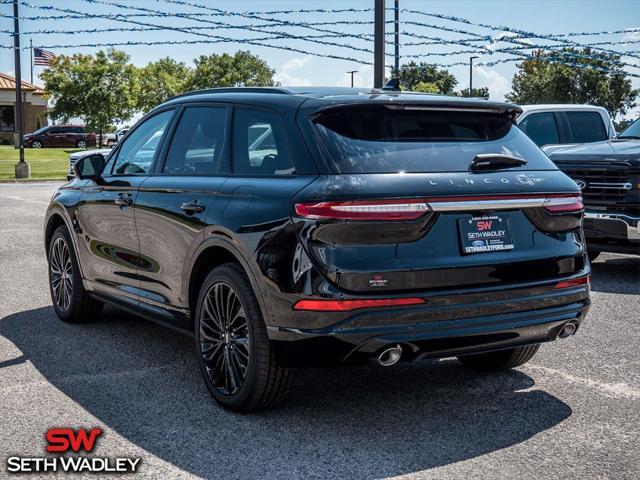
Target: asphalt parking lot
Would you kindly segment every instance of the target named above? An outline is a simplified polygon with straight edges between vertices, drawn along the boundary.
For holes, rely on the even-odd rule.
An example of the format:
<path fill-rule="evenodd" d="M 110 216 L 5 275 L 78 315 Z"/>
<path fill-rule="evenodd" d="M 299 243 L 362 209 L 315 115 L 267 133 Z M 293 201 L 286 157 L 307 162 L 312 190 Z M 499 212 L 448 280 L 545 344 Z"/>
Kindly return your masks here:
<path fill-rule="evenodd" d="M 593 306 L 588 321 L 576 337 L 544 346 L 530 363 L 510 373 L 478 375 L 466 371 L 454 359 L 385 368 L 377 367 L 300 371 L 289 400 L 278 410 L 245 416 L 225 412 L 210 399 L 193 358 L 191 341 L 166 329 L 111 309 L 97 322 L 74 326 L 60 323 L 50 306 L 42 234 L 43 213 L 57 183 L 0 184 L 0 477 L 4 477 L 7 455 L 43 456 L 45 430 L 57 426 L 101 427 L 105 432 L 95 453 L 100 456 L 143 456 L 137 478 L 387 478 L 639 478 L 640 467 L 640 257 L 603 254 L 593 265 L 592 292 Z"/>

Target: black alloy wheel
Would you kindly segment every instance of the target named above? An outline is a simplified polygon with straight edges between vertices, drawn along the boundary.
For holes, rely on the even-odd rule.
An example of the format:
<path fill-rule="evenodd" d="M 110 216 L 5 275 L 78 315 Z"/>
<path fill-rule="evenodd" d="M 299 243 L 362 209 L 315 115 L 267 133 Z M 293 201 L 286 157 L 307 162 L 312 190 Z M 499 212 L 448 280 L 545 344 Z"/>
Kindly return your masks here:
<path fill-rule="evenodd" d="M 218 282 L 211 285 L 206 293 L 201 314 L 200 329 L 200 353 L 209 377 L 213 385 L 224 395 L 232 395 L 238 392 L 246 377 L 251 353 L 249 338 L 249 331 L 244 307 L 238 295 L 232 287 L 225 282 Z"/>
<path fill-rule="evenodd" d="M 55 305 L 60 311 L 67 312 L 71 304 L 73 288 L 73 271 L 70 252 L 67 243 L 63 237 L 57 237 L 52 244 L 50 256 L 50 285 L 52 293 L 52 299 Z"/>
<path fill-rule="evenodd" d="M 54 309 L 59 318 L 65 322 L 76 323 L 96 319 L 102 311 L 103 303 L 91 297 L 83 287 L 81 273 L 70 236 L 65 226 L 59 226 L 54 232 L 49 241 L 48 259 L 49 267 L 49 282 L 51 297 Z"/>
<path fill-rule="evenodd" d="M 236 412 L 248 412 L 272 407 L 283 401 L 289 390 L 293 376 L 293 370 L 278 365 L 271 347 L 261 309 L 252 286 L 243 268 L 237 263 L 228 263 L 212 269 L 201 285 L 195 312 L 195 344 L 198 361 L 204 381 L 210 393 L 221 406 Z"/>

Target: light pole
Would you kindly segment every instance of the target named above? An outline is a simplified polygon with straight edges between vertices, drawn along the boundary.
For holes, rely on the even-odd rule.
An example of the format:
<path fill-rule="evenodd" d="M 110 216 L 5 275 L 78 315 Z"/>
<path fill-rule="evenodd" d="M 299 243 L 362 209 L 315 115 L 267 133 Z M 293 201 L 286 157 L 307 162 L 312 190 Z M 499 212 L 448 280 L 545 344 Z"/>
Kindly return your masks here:
<path fill-rule="evenodd" d="M 385 62 L 385 0 L 374 0 L 374 83 L 374 88 L 381 88 L 384 84 Z"/>
<path fill-rule="evenodd" d="M 473 60 L 479 58 L 478 56 L 471 56 L 469 60 L 469 97 L 472 97 L 472 92 L 473 72 Z"/>
<path fill-rule="evenodd" d="M 400 37 L 399 28 L 399 0 L 395 0 L 394 5 L 394 67 L 395 65 L 396 76 L 398 75 L 400 62 L 400 48 L 399 41 Z"/>
<path fill-rule="evenodd" d="M 353 71 L 349 71 L 345 72 L 351 75 L 351 88 L 355 87 L 354 86 L 354 74 L 358 72 L 359 71 L 355 70 Z"/>
<path fill-rule="evenodd" d="M 25 162 L 24 153 L 24 142 L 23 107 L 21 69 L 21 57 L 20 38 L 19 21 L 18 0 L 13 0 L 14 32 L 14 61 L 16 93 L 14 125 L 17 126 L 19 155 L 19 162 L 15 167 L 15 178 L 30 178 L 30 166 Z"/>

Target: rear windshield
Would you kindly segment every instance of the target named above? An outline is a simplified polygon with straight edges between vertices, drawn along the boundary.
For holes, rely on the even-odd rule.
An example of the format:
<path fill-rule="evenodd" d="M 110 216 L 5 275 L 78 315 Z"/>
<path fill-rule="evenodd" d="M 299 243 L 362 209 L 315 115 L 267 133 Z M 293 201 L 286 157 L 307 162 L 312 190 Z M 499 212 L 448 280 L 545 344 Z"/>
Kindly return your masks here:
<path fill-rule="evenodd" d="M 314 118 L 314 125 L 330 161 L 340 173 L 406 173 L 467 171 L 475 156 L 479 154 L 495 153 L 519 157 L 528 162 L 518 170 L 556 170 L 555 166 L 538 147 L 503 114 L 480 111 L 435 110 L 427 107 L 390 105 L 342 107 L 325 112 Z"/>

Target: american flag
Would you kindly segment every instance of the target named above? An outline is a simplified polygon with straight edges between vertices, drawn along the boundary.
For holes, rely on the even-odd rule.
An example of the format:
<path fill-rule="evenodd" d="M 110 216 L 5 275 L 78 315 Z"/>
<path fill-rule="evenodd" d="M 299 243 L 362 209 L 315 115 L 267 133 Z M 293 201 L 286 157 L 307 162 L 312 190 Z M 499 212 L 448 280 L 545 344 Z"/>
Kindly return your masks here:
<path fill-rule="evenodd" d="M 49 66 L 51 61 L 56 56 L 52 52 L 39 48 L 34 48 L 34 65 Z"/>

